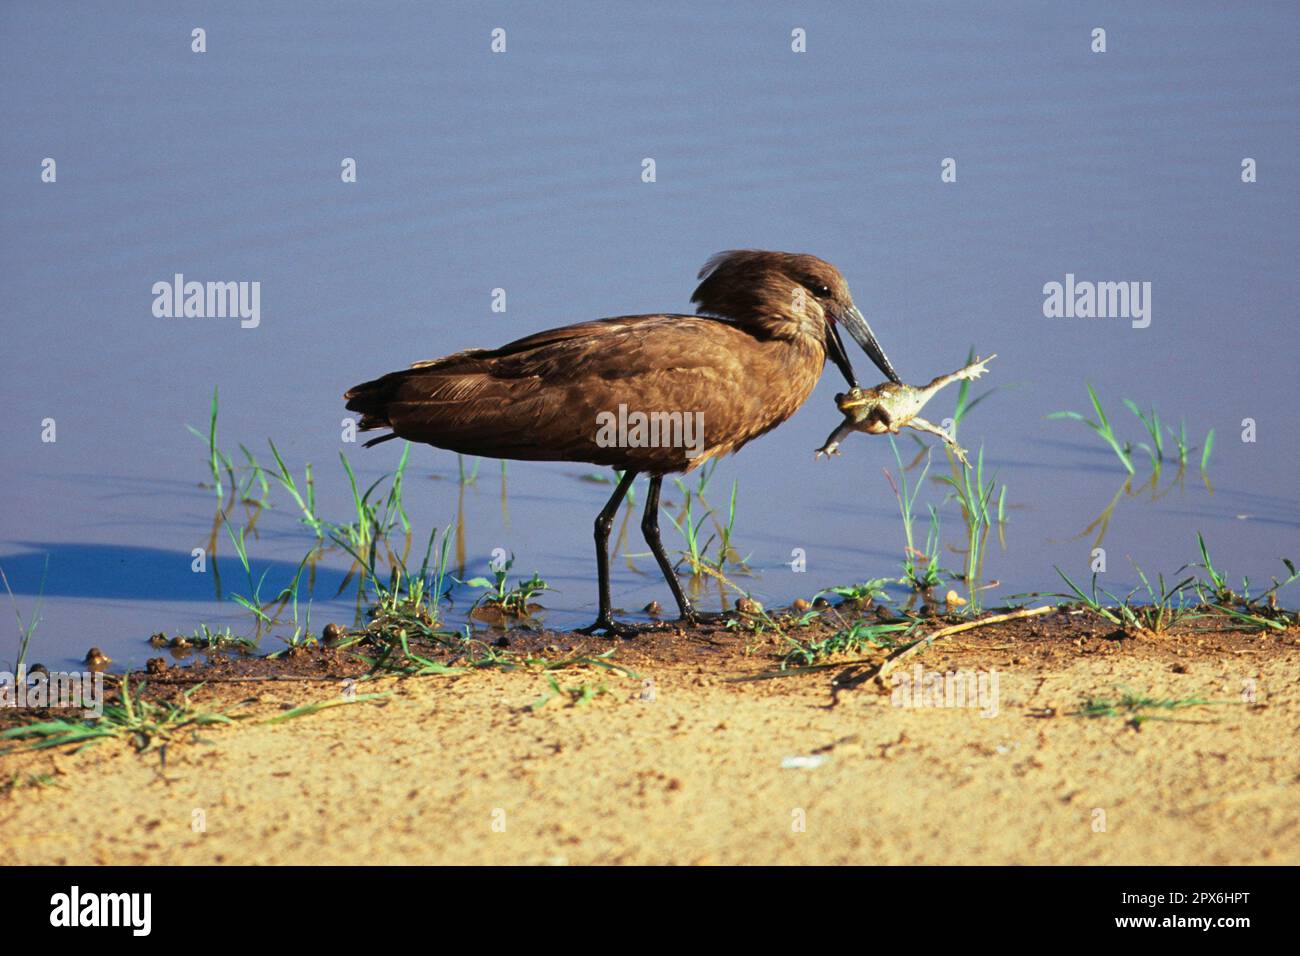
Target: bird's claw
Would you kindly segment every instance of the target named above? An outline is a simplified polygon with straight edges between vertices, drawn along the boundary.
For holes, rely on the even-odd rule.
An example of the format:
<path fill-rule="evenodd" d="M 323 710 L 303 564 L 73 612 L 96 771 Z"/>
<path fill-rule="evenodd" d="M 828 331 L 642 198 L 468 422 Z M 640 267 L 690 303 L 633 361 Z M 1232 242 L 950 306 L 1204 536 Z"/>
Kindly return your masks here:
<path fill-rule="evenodd" d="M 586 627 L 576 629 L 575 633 L 591 636 L 595 636 L 599 632 L 603 632 L 603 636 L 611 638 L 633 638 L 642 630 L 632 625 L 619 622 L 608 615 L 602 615 L 593 624 Z"/>

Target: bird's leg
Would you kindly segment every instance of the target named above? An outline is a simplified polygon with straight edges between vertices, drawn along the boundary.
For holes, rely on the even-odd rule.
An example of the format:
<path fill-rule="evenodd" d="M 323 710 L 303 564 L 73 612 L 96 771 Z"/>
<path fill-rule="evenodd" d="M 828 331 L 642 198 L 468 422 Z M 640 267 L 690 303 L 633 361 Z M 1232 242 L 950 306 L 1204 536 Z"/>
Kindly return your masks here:
<path fill-rule="evenodd" d="M 599 594 L 599 608 L 597 620 L 589 627 L 578 629 L 578 633 L 593 634 L 598 631 L 603 631 L 609 636 L 630 636 L 636 633 L 636 629 L 614 621 L 611 611 L 608 544 L 614 518 L 637 473 L 629 469 L 623 475 L 614 492 L 595 520 L 594 530 L 597 562 Z"/>
<path fill-rule="evenodd" d="M 695 622 L 696 612 L 684 592 L 662 543 L 659 524 L 659 505 L 662 475 L 655 475 L 650 478 L 647 498 L 641 526 L 643 535 L 653 554 L 672 592 L 679 609 L 680 616 L 684 621 Z"/>
<path fill-rule="evenodd" d="M 933 434 L 942 439 L 953 451 L 963 465 L 970 466 L 965 451 L 942 428 L 919 417 L 913 417 L 902 426 Z"/>
<path fill-rule="evenodd" d="M 731 616 L 727 613 L 701 612 L 696 610 L 686 595 L 675 572 L 671 561 L 662 543 L 659 525 L 659 502 L 662 476 L 651 476 L 647 500 L 641 527 L 645 538 L 672 592 L 678 606 L 680 623 L 691 625 L 721 621 Z"/>

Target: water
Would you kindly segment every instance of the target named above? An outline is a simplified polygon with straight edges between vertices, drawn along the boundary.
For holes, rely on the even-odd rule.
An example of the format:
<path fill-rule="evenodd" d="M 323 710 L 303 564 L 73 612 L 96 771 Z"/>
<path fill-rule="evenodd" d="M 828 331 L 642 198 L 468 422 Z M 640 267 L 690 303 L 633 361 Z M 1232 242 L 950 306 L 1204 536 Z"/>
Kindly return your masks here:
<path fill-rule="evenodd" d="M 211 574 L 191 573 L 191 549 L 207 545 L 215 512 L 201 444 L 184 426 L 204 428 L 213 384 L 221 386 L 220 443 L 237 457 L 241 441 L 267 462 L 271 436 L 296 472 L 313 461 L 322 515 L 345 519 L 350 503 L 337 453 L 345 449 L 366 484 L 396 466 L 397 443 L 366 451 L 340 441 L 344 388 L 409 362 L 602 315 L 686 309 L 696 268 L 716 250 L 741 246 L 811 251 L 839 265 L 902 376 L 916 382 L 960 366 L 969 348 L 1000 354 L 985 382 L 999 387 L 962 425 L 961 439 L 1008 488 L 1005 545 L 992 537 L 983 576 L 1001 582 L 985 599 L 1060 586 L 1053 564 L 1085 580 L 1098 517 L 1118 493 L 1105 534 L 1108 588 L 1124 594 L 1142 569 L 1171 573 L 1194 557 L 1198 529 L 1223 568 L 1262 581 L 1298 554 L 1294 320 L 1300 168 L 1295 147 L 1300 14 L 1293 5 L 1100 5 L 1085 13 L 1055 4 L 820 6 L 814 10 L 664 4 L 485 10 L 473 5 L 228 6 L 189 13 L 158 3 L 130 12 L 9 3 L 0 12 L 3 306 L 0 559 L 24 615 L 33 610 L 48 556 L 42 616 L 30 659 L 65 666 L 98 643 L 121 664 L 141 664 L 150 632 L 251 624 L 227 594 L 248 591 L 224 537 L 216 549 L 227 597 L 216 601 Z M 887 441 L 854 434 L 830 464 L 810 455 L 836 422 L 838 375 L 831 367 L 811 400 L 792 420 L 721 465 L 709 489 L 718 506 L 738 479 L 736 545 L 755 572 L 738 580 L 769 604 L 898 571 L 903 531 L 881 468 L 895 470 Z M 462 490 L 466 573 L 482 573 L 497 546 L 560 590 L 545 597 L 551 626 L 589 623 L 596 600 L 589 525 L 609 489 L 581 480 L 587 465 L 510 463 L 504 510 L 497 463 L 482 462 L 477 482 Z M 1115 455 L 1080 423 L 1045 420 L 1056 409 L 1088 410 L 1084 381 L 1094 383 L 1123 438 L 1144 437 L 1120 398 L 1153 406 L 1197 445 L 1215 428 L 1210 493 L 1193 462 L 1180 483 L 1166 466 L 1153 494 L 1144 453 L 1129 495 Z M 192 279 L 260 281 L 262 323 L 153 317 L 151 286 L 180 272 Z M 1152 282 L 1152 323 L 1043 317 L 1043 286 L 1070 273 L 1084 280 Z M 275 492 L 248 543 L 265 594 L 282 588 L 312 541 L 285 494 Z M 456 457 L 414 448 L 406 498 L 418 539 L 458 515 Z M 615 602 L 630 609 L 670 598 L 650 559 L 614 560 Z M 313 622 L 350 619 L 349 595 L 333 599 L 348 563 L 337 552 L 323 559 L 313 594 Z M 921 501 L 940 506 L 946 548 L 962 544 L 957 506 L 930 484 Z M 492 27 L 506 27 L 508 53 L 488 52 Z M 1107 29 L 1108 53 L 1089 52 L 1092 27 Z M 807 29 L 808 53 L 790 52 L 791 28 Z M 1258 183 L 1240 182 L 1242 157 L 1258 161 Z M 207 29 L 207 53 L 190 52 L 192 27 Z M 357 159 L 358 182 L 340 182 L 342 158 Z M 950 413 L 955 390 L 926 410 L 931 419 Z M 957 159 L 957 183 L 939 181 L 944 157 Z M 642 158 L 656 159 L 657 183 L 640 182 Z M 57 160 L 57 183 L 39 181 L 44 157 Z M 489 309 L 495 287 L 509 293 L 504 316 Z M 14 633 L 0 640 L 0 663 L 13 661 Z M 624 551 L 645 552 L 633 519 Z M 57 442 L 40 441 L 45 418 L 56 420 Z M 794 548 L 806 552 L 806 573 L 788 566 Z M 1257 441 L 1241 441 L 1245 418 L 1256 421 Z"/>

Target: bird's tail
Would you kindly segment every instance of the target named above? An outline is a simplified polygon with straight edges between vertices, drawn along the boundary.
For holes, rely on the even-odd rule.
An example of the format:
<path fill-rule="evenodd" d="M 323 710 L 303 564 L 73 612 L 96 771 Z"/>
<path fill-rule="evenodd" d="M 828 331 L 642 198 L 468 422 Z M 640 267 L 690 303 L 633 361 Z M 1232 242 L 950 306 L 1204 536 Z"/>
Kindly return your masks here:
<path fill-rule="evenodd" d="M 345 393 L 346 409 L 362 413 L 359 428 L 363 431 L 392 427 L 389 415 L 389 406 L 396 398 L 402 380 L 407 371 L 398 371 L 353 387 Z M 365 448 L 399 437 L 395 432 L 365 442 Z"/>

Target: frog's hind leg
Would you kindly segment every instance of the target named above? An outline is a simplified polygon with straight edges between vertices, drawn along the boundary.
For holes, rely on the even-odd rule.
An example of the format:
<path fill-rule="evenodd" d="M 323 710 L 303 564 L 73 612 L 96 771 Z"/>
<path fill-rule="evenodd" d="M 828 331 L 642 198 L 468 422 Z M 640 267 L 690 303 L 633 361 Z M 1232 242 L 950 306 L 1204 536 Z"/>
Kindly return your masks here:
<path fill-rule="evenodd" d="M 978 360 L 952 373 L 937 377 L 926 386 L 920 390 L 921 404 L 918 408 L 922 407 L 939 391 L 951 383 L 962 380 L 974 380 L 987 371 L 985 367 L 987 363 L 996 357 L 996 353 L 982 360 Z"/>
<path fill-rule="evenodd" d="M 969 462 L 964 451 L 948 434 L 945 430 L 922 418 L 914 417 L 904 426 L 935 435 L 943 440 L 952 450 L 961 463 L 969 467 Z"/>
<path fill-rule="evenodd" d="M 819 459 L 824 455 L 828 457 L 839 454 L 839 445 L 854 429 L 846 423 L 841 425 L 831 433 L 823 446 L 815 451 L 814 459 Z"/>

